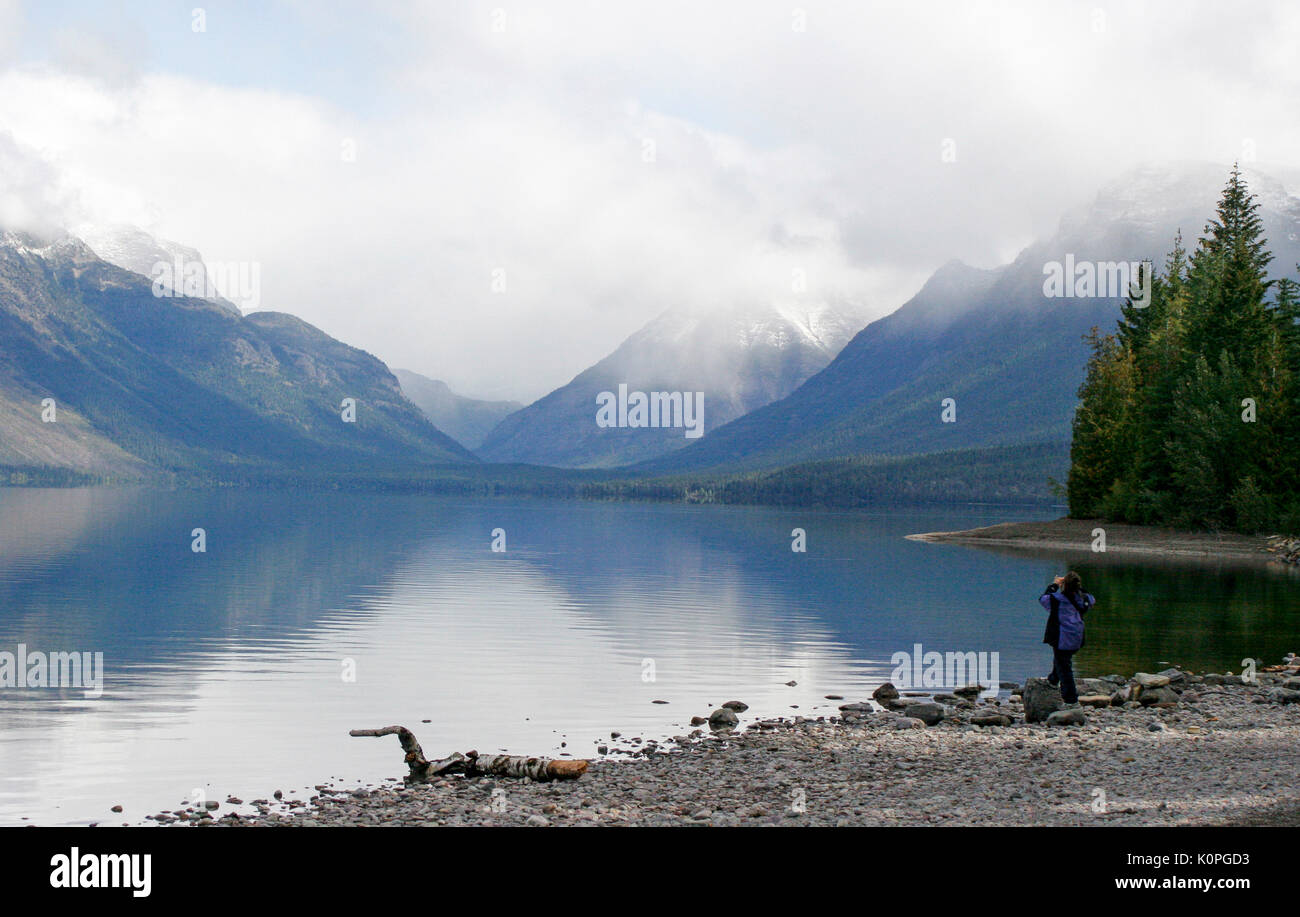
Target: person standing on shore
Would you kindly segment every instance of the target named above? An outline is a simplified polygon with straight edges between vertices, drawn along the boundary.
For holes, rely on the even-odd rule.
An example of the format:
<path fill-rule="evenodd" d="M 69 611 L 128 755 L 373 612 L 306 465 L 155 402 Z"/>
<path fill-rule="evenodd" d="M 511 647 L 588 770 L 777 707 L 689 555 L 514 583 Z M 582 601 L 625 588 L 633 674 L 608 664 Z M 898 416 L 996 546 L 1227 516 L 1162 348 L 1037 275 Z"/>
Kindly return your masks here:
<path fill-rule="evenodd" d="M 1078 574 L 1072 571 L 1062 576 L 1057 576 L 1040 597 L 1040 604 L 1050 613 L 1043 641 L 1053 648 L 1053 669 L 1047 680 L 1053 685 L 1060 684 L 1063 700 L 1070 705 L 1077 705 L 1078 695 L 1072 667 L 1072 657 L 1084 644 L 1084 616 L 1095 604 L 1095 598 L 1082 590 L 1081 580 Z"/>

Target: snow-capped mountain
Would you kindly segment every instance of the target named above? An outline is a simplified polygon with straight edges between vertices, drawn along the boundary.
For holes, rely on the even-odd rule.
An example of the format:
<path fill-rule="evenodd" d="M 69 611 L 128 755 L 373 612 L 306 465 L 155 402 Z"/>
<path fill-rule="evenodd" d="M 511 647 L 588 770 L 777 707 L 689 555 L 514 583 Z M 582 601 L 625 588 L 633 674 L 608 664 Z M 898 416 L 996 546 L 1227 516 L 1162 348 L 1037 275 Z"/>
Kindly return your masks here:
<path fill-rule="evenodd" d="M 564 386 L 507 418 L 486 437 L 478 453 L 492 461 L 556 465 L 564 467 L 610 467 L 647 459 L 691 443 L 682 427 L 601 426 L 597 422 L 598 397 L 602 392 L 617 393 L 621 384 L 628 392 L 703 393 L 703 430 L 707 431 L 785 395 L 830 362 L 862 324 L 862 307 L 850 303 L 782 304 L 738 306 L 707 312 L 668 310 L 628 338 L 615 351 Z"/>
<path fill-rule="evenodd" d="M 148 277 L 172 293 L 188 295 L 208 300 L 235 314 L 241 314 L 237 306 L 217 293 L 213 293 L 208 267 L 197 249 L 168 240 L 156 238 L 138 227 L 125 224 L 115 224 L 108 226 L 85 225 L 77 228 L 76 233 L 103 260 L 129 271 Z M 161 265 L 166 265 L 165 273 L 158 270 Z"/>
<path fill-rule="evenodd" d="M 831 364 L 787 397 L 744 416 L 684 449 L 647 462 L 641 470 L 650 473 L 773 468 L 803 462 L 862 455 L 895 456 L 1012 445 L 1049 444 L 1062 457 L 1088 354 L 1082 339 L 1091 327 L 1113 330 L 1123 295 L 1051 298 L 1044 291 L 1045 265 L 1068 261 L 1097 264 L 1149 260 L 1161 270 L 1178 231 L 1190 251 L 1212 217 L 1230 169 L 1226 164 L 1178 163 L 1136 168 L 1102 188 L 1093 199 L 1064 215 L 1055 233 L 1030 245 L 1011 263 L 987 272 L 953 261 L 941 267 L 909 302 L 860 331 Z M 1254 170 L 1243 170 L 1252 192 L 1258 195 L 1265 234 L 1274 257 L 1271 275 L 1297 277 L 1300 258 L 1300 201 L 1278 181 Z M 941 423 L 941 401 L 954 399 L 955 422 Z M 1064 476 L 1064 464 L 1036 477 Z"/>

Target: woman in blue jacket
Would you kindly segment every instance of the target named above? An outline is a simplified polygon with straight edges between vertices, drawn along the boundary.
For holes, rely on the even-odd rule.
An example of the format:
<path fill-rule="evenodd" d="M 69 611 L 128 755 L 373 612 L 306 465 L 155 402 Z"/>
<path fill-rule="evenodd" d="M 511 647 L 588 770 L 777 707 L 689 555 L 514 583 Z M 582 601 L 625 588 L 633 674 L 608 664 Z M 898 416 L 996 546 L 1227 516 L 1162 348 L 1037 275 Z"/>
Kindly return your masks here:
<path fill-rule="evenodd" d="M 1072 668 L 1072 657 L 1084 644 L 1084 616 L 1095 604 L 1095 597 L 1082 591 L 1081 580 L 1078 574 L 1071 571 L 1065 575 L 1056 577 L 1040 597 L 1040 604 L 1050 612 L 1043 642 L 1053 647 L 1053 669 L 1048 678 L 1049 683 L 1061 686 L 1063 700 L 1068 704 L 1077 704 L 1078 696 Z"/>

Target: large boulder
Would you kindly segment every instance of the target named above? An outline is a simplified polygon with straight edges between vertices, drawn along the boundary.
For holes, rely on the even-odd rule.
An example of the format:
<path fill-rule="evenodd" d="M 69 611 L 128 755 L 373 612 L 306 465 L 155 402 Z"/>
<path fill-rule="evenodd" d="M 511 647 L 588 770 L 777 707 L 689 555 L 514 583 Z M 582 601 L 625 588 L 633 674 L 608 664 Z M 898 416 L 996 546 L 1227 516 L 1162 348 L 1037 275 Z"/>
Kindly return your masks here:
<path fill-rule="evenodd" d="M 908 705 L 906 709 L 907 716 L 921 720 L 928 726 L 933 726 L 941 722 L 944 717 L 944 709 L 940 704 L 929 702 Z"/>
<path fill-rule="evenodd" d="M 1029 678 L 1025 685 L 1022 694 L 1022 700 L 1026 723 L 1043 722 L 1052 713 L 1062 708 L 1064 703 L 1058 686 L 1051 685 L 1045 678 Z"/>

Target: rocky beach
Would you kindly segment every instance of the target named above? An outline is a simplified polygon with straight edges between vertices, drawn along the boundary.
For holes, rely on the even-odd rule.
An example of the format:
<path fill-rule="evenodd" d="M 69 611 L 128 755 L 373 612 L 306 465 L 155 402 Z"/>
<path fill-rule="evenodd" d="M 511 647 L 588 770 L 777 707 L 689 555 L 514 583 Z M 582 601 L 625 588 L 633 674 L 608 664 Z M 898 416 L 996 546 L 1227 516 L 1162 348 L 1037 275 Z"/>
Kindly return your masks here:
<path fill-rule="evenodd" d="M 1294 823 L 1300 793 L 1300 659 L 1292 654 L 1280 664 L 1234 674 L 1194 673 L 1172 668 L 1155 673 L 1080 679 L 1080 705 L 1068 708 L 1044 679 L 1002 686 L 996 697 L 974 684 L 950 693 L 901 692 L 885 683 L 869 698 L 846 700 L 837 716 L 745 720 L 748 706 L 736 700 L 694 719 L 697 729 L 663 741 L 616 735 L 578 779 L 546 781 L 446 773 L 421 782 L 390 781 L 378 786 L 319 785 L 309 798 L 229 799 L 147 817 L 158 824 L 209 826 L 539 826 L 1180 825 Z M 394 769 L 400 769 L 402 752 L 393 741 Z"/>

